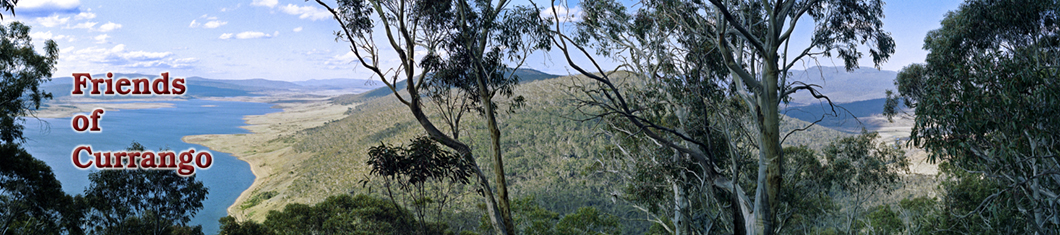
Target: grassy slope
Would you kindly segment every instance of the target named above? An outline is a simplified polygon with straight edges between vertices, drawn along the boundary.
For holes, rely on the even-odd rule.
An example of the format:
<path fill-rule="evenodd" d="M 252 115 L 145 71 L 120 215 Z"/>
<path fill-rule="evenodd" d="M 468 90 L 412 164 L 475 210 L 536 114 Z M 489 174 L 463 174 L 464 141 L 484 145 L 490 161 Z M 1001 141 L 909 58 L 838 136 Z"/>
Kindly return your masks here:
<path fill-rule="evenodd" d="M 578 122 L 569 117 L 575 114 L 567 88 L 578 78 L 562 77 L 531 82 L 519 86 L 517 94 L 527 97 L 527 106 L 510 115 L 500 115 L 506 170 L 513 199 L 532 195 L 540 205 L 562 214 L 572 212 L 580 206 L 596 206 L 610 213 L 630 217 L 643 216 L 626 206 L 612 202 L 611 192 L 620 190 L 619 185 L 611 185 L 607 175 L 589 170 L 608 142 L 597 135 L 603 128 L 592 122 Z M 367 149 L 382 142 L 395 145 L 424 134 L 403 105 L 390 95 L 357 104 L 350 116 L 275 139 L 271 142 L 281 146 L 291 146 L 294 151 L 286 153 L 293 158 L 277 167 L 259 189 L 248 193 L 251 198 L 272 191 L 278 192 L 274 199 L 249 208 L 241 213 L 255 220 L 263 219 L 266 211 L 280 209 L 288 202 L 317 203 L 330 195 L 352 192 L 381 194 L 379 181 L 373 181 L 366 187 L 361 186 L 370 169 L 365 165 Z M 488 155 L 488 136 L 481 119 L 475 114 L 468 114 L 461 139 L 470 141 L 481 167 L 491 176 L 489 161 L 482 156 Z M 797 133 L 786 142 L 793 145 L 806 144 L 819 149 L 822 143 L 846 134 L 820 127 L 812 127 L 807 131 Z M 456 210 L 466 212 L 457 216 L 476 222 L 479 215 L 475 207 L 482 199 L 470 193 L 456 202 Z M 784 129 L 800 128 L 808 124 L 794 119 L 789 119 Z M 434 106 L 427 106 L 428 114 L 435 118 L 437 124 L 442 125 Z"/>

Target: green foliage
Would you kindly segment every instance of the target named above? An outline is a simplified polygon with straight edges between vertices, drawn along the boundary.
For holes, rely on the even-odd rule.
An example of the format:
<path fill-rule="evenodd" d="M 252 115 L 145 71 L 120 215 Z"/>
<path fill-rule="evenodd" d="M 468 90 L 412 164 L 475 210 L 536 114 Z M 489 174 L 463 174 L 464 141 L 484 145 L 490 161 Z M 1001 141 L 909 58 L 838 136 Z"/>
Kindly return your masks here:
<path fill-rule="evenodd" d="M 425 230 L 421 230 L 412 214 L 407 210 L 397 206 L 393 202 L 364 195 L 351 196 L 347 195 L 330 196 L 324 201 L 313 206 L 295 203 L 287 205 L 283 211 L 270 211 L 265 221 L 260 224 L 254 221 L 238 222 L 232 217 L 225 217 L 220 219 L 221 227 L 219 234 L 226 235 L 257 234 L 400 234 L 452 234 L 444 224 L 434 223 L 426 223 Z"/>
<path fill-rule="evenodd" d="M 869 209 L 869 213 L 865 216 L 868 221 L 869 228 L 871 228 L 872 234 L 900 234 L 900 233 L 904 227 L 903 221 L 899 217 L 898 213 L 891 209 L 889 205 L 882 205 Z"/>
<path fill-rule="evenodd" d="M 937 229 L 939 226 L 936 221 L 940 215 L 940 211 L 938 207 L 938 203 L 935 198 L 921 197 L 910 199 L 904 199 L 898 202 L 904 217 L 906 217 L 907 231 L 908 234 L 935 234 Z"/>
<path fill-rule="evenodd" d="M 842 190 L 857 191 L 884 187 L 888 187 L 899 180 L 898 171 L 908 171 L 909 161 L 902 150 L 883 144 L 875 145 L 878 133 L 863 130 L 862 134 L 854 137 L 841 138 L 831 143 L 823 150 L 825 159 L 828 163 L 825 174 L 829 175 L 828 182 Z"/>
<path fill-rule="evenodd" d="M 599 168 L 593 166 L 607 144 L 607 139 L 599 137 L 600 125 L 588 122 L 581 122 L 570 117 L 577 108 L 564 92 L 557 92 L 568 88 L 572 78 L 559 78 L 520 84 L 514 94 L 526 97 L 526 106 L 514 114 L 498 114 L 502 131 L 505 167 L 513 199 L 528 196 L 534 197 L 542 208 L 562 214 L 573 213 L 578 207 L 595 204 L 602 211 L 616 215 L 627 215 L 633 208 L 623 201 L 613 202 L 609 194 L 619 186 L 610 175 L 601 173 Z M 403 128 L 393 136 L 374 142 L 363 141 L 368 135 L 382 131 L 398 123 L 412 123 L 416 121 L 394 97 L 383 97 L 358 105 L 350 116 L 317 128 L 308 129 L 293 137 L 298 141 L 293 147 L 296 151 L 313 155 L 290 169 L 297 177 L 287 188 L 288 201 L 319 201 L 334 193 L 352 191 L 386 198 L 384 182 L 378 177 L 365 185 L 361 182 L 372 168 L 366 164 L 334 164 L 338 162 L 368 162 L 367 150 L 380 142 L 399 143 L 424 135 L 415 125 Z M 471 187 L 455 187 L 450 195 L 454 197 L 451 208 L 442 214 L 454 231 L 477 229 L 483 210 L 476 206 L 482 202 L 481 198 L 465 195 L 475 195 Z M 490 138 L 481 116 L 470 115 L 459 137 L 473 146 L 486 146 Z M 641 233 L 649 226 L 644 221 L 625 222 L 624 233 Z M 473 151 L 478 162 L 488 162 L 488 148 L 480 148 Z M 441 112 L 433 108 L 425 108 L 429 117 L 435 120 L 441 120 Z M 488 175 L 492 174 L 490 167 L 484 167 L 483 171 Z M 395 198 L 405 197 L 401 192 L 395 192 Z"/>
<path fill-rule="evenodd" d="M 520 234 L 621 234 L 622 227 L 619 221 L 618 217 L 600 211 L 594 207 L 586 206 L 578 208 L 575 212 L 567 214 L 561 217 L 560 214 L 541 207 L 533 197 L 528 196 L 512 200 L 513 215 L 516 226 L 516 231 Z M 489 222 L 487 217 L 481 217 L 479 230 L 488 230 Z"/>
<path fill-rule="evenodd" d="M 876 228 L 872 218 L 879 208 L 873 208 L 867 211 L 861 208 L 866 201 L 887 193 L 896 188 L 900 178 L 899 172 L 907 169 L 909 163 L 903 151 L 892 146 L 877 142 L 878 134 L 874 132 L 864 132 L 860 135 L 835 139 L 824 147 L 823 154 L 819 155 L 814 151 L 804 146 L 784 148 L 785 163 L 784 174 L 785 183 L 781 188 L 782 195 L 777 212 L 777 221 L 784 229 L 780 233 L 791 234 L 823 233 L 843 231 L 861 231 L 869 225 L 877 232 L 884 231 Z M 895 228 L 885 233 L 896 233 L 902 231 L 904 225 L 903 221 L 886 221 L 888 228 Z"/>
<path fill-rule="evenodd" d="M 643 234 L 652 225 L 643 221 L 644 213 L 632 207 L 632 202 L 611 196 L 618 191 L 620 196 L 629 181 L 607 172 L 611 165 L 600 165 L 599 161 L 621 151 L 611 142 L 621 140 L 608 136 L 601 123 L 580 121 L 578 104 L 567 93 L 558 91 L 570 90 L 571 84 L 585 84 L 589 81 L 583 77 L 565 77 L 522 84 L 515 90 L 516 94 L 526 97 L 527 106 L 512 115 L 500 115 L 504 139 L 502 143 L 510 188 L 516 198 L 533 196 L 539 206 L 562 215 L 573 213 L 580 207 L 591 205 L 601 211 L 627 219 L 622 224 L 622 234 Z M 366 150 L 380 143 L 400 143 L 424 135 L 413 125 L 404 127 L 392 136 L 378 141 L 366 141 L 367 136 L 393 127 L 395 123 L 411 123 L 415 121 L 394 97 L 386 97 L 359 104 L 351 115 L 316 128 L 307 129 L 292 137 L 298 142 L 292 147 L 299 152 L 313 154 L 290 168 L 293 175 L 298 175 L 290 185 L 278 186 L 287 189 L 285 201 L 302 201 L 319 202 L 333 193 L 353 191 L 386 198 L 384 182 L 379 177 L 365 185 L 361 182 L 372 168 L 366 164 L 334 164 L 338 162 L 367 162 L 368 155 Z M 477 229 L 484 210 L 476 206 L 483 201 L 475 197 L 457 197 L 448 211 L 442 213 L 454 231 L 467 231 Z M 657 168 L 649 168 L 650 161 L 643 161 L 645 168 L 637 168 L 644 180 L 631 185 L 646 193 L 643 198 L 660 201 L 672 196 L 671 187 L 648 177 L 661 177 Z M 830 140 L 846 134 L 814 125 L 809 131 L 794 133 L 786 141 L 790 143 L 810 143 L 820 150 Z M 478 115 L 467 118 L 467 128 L 460 135 L 473 146 L 488 145 L 489 136 Z M 785 125 L 802 128 L 809 124 L 795 119 L 785 119 Z M 487 149 L 478 149 L 473 151 L 479 162 L 486 161 Z M 473 195 L 471 190 L 456 188 L 451 195 Z M 435 109 L 426 109 L 429 116 L 437 120 L 442 115 Z M 517 200 L 513 200 L 513 217 L 519 221 L 518 211 L 514 207 Z M 707 214 L 701 218 L 712 219 L 717 214 Z M 660 205 L 656 203 L 643 203 L 644 207 Z M 395 192 L 395 197 L 403 197 L 402 192 Z M 490 168 L 484 168 L 485 174 L 491 174 Z M 753 172 L 752 168 L 744 168 L 743 172 Z M 704 213 L 705 209 L 694 209 L 699 213 Z M 639 141 L 647 145 L 651 141 Z M 726 221 L 723 216 L 717 221 Z"/>
<path fill-rule="evenodd" d="M 817 99 L 828 99 L 816 90 L 818 86 L 789 78 L 792 66 L 816 55 L 840 58 L 848 71 L 857 68 L 867 46 L 874 65 L 878 66 L 894 53 L 894 40 L 882 29 L 883 1 L 724 1 L 707 1 L 635 1 L 636 6 L 629 9 L 619 1 L 581 1 L 584 16 L 575 24 L 579 31 L 574 36 L 560 35 L 554 37 L 570 65 L 580 73 L 595 80 L 597 86 L 581 90 L 591 97 L 582 103 L 600 109 L 589 116 L 611 118 L 610 124 L 638 139 L 617 135 L 619 139 L 635 139 L 625 146 L 656 144 L 654 151 L 638 150 L 627 158 L 646 161 L 665 155 L 669 162 L 660 165 L 671 168 L 654 178 L 656 185 L 671 184 L 674 209 L 664 217 L 673 217 L 673 232 L 680 234 L 715 232 L 695 229 L 721 229 L 717 232 L 773 234 L 779 228 L 774 221 L 781 203 L 784 165 L 778 105 L 789 100 L 791 94 L 800 91 L 812 93 Z M 799 18 L 813 20 L 812 37 L 808 44 L 796 44 L 798 54 L 788 55 L 790 37 Z M 577 65 L 570 55 L 586 56 L 595 61 L 587 51 L 595 49 L 597 55 L 620 61 L 618 68 L 601 68 L 597 63 Z M 624 78 L 646 76 L 643 92 L 621 84 Z M 723 215 L 735 217 L 721 219 L 718 227 L 709 219 L 692 222 L 691 218 L 719 218 Z M 657 223 L 662 223 L 657 212 L 645 208 Z M 754 195 L 749 197 L 752 187 L 741 187 L 755 180 Z M 623 76 L 619 69 L 628 69 L 634 76 Z M 741 176 L 755 162 L 757 170 Z M 727 210 L 695 208 L 697 204 Z M 556 30 L 561 32 L 561 23 L 556 22 Z M 689 211 L 706 212 L 695 216 Z M 758 153 L 757 160 L 747 156 Z M 640 103 L 640 99 L 657 101 Z"/>
<path fill-rule="evenodd" d="M 400 65 L 381 69 L 378 61 L 361 60 L 361 65 L 378 76 L 416 119 L 428 136 L 465 157 L 474 170 L 480 194 L 486 199 L 489 215 L 496 231 L 505 234 L 514 234 L 509 201 L 508 188 L 500 143 L 501 135 L 498 127 L 496 98 L 511 98 L 510 107 L 519 107 L 525 103 L 524 97 L 514 95 L 514 88 L 519 82 L 519 77 L 514 74 L 533 50 L 550 48 L 549 29 L 541 22 L 537 7 L 513 6 L 507 1 L 359 1 L 339 1 L 335 10 L 321 1 L 316 1 L 330 11 L 344 29 L 337 36 L 350 43 L 351 52 L 361 58 L 379 58 L 380 44 L 400 53 Z M 495 176 L 491 185 L 473 157 L 471 147 L 459 139 L 464 111 L 476 110 L 485 117 L 490 135 L 491 162 Z M 443 113 L 443 119 L 450 129 L 449 133 L 443 133 L 423 111 L 423 97 L 420 92 L 433 99 Z M 370 35 L 378 23 L 386 30 L 389 44 L 379 43 Z M 407 99 L 397 90 L 397 80 L 404 80 Z M 418 59 L 411 52 L 425 50 L 427 54 Z"/>
<path fill-rule="evenodd" d="M 0 234 L 46 234 L 79 233 L 78 221 L 82 218 L 75 203 L 78 199 L 65 194 L 61 189 L 61 185 L 48 165 L 32 156 L 18 145 L 23 141 L 24 117 L 32 115 L 35 110 L 39 109 L 43 101 L 52 98 L 51 94 L 40 88 L 41 83 L 49 81 L 58 59 L 58 46 L 53 40 L 45 40 L 44 55 L 38 53 L 34 47 L 30 35 L 30 27 L 16 21 L 5 26 L 0 24 L 0 163 Z M 9 11 L 14 15 L 14 7 L 17 1 L 0 0 L 0 11 Z"/>
<path fill-rule="evenodd" d="M 267 192 L 263 192 L 255 194 L 245 201 L 244 202 L 240 207 L 240 208 L 245 210 L 246 209 L 257 205 L 263 201 L 268 200 L 277 195 L 279 194 L 275 191 L 265 191 Z"/>
<path fill-rule="evenodd" d="M 408 147 L 399 146 L 393 147 L 383 144 L 369 148 L 367 165 L 371 167 L 370 175 L 382 177 L 385 185 L 388 198 L 395 202 L 400 201 L 395 196 L 392 189 L 392 184 L 396 183 L 398 189 L 409 195 L 414 211 L 422 226 L 426 226 L 428 211 L 434 211 L 434 219 L 442 219 L 441 213 L 451 202 L 451 187 L 467 185 L 472 174 L 473 165 L 457 154 L 444 150 L 428 137 L 419 137 L 412 140 Z"/>
<path fill-rule="evenodd" d="M 928 227 L 924 230 L 952 234 L 1025 234 L 1032 233 L 1033 229 L 1027 226 L 1033 224 L 1030 218 L 1028 218 L 1015 207 L 1019 202 L 1015 195 L 998 193 L 1004 192 L 1007 186 L 1000 184 L 996 181 L 985 177 L 980 173 L 974 173 L 955 168 L 951 163 L 945 162 L 939 165 L 941 172 L 952 177 L 952 180 L 942 182 L 940 187 L 947 191 L 942 200 L 941 211 L 935 220 L 937 224 Z M 987 200 L 993 197 L 992 202 Z"/>
<path fill-rule="evenodd" d="M 782 226 L 788 228 L 781 232 L 791 234 L 804 234 L 811 233 L 815 228 L 827 226 L 820 221 L 836 212 L 840 206 L 832 197 L 830 183 L 831 176 L 824 165 L 818 160 L 820 156 L 813 150 L 803 146 L 784 148 L 785 164 L 785 183 L 781 189 L 782 198 L 777 209 L 778 214 L 777 220 Z"/>
<path fill-rule="evenodd" d="M 904 226 L 904 231 L 887 229 L 890 231 L 898 231 L 908 234 L 1024 234 L 1033 233 L 1031 229 L 1027 226 L 1030 222 L 1017 210 L 1009 206 L 1015 203 L 1012 195 L 996 193 L 1003 191 L 1005 187 L 977 173 L 971 173 L 961 169 L 956 169 L 948 162 L 942 162 L 939 170 L 950 179 L 942 181 L 938 187 L 946 191 L 940 201 L 934 198 L 922 197 L 900 200 L 899 205 L 899 217 Z M 989 198 L 997 203 L 990 204 L 983 203 Z M 879 213 L 875 212 L 868 217 L 871 224 L 874 215 Z M 890 218 L 889 214 L 880 218 Z M 895 227 L 889 225 L 885 227 Z"/>
<path fill-rule="evenodd" d="M 986 222 L 953 224 L 955 231 L 1002 233 L 1017 231 L 1053 234 L 1060 230 L 1060 208 L 1056 207 L 1060 185 L 1059 145 L 1055 144 L 1060 138 L 1060 109 L 1060 41 L 1055 29 L 1060 26 L 1060 1 L 1003 0 L 999 1 L 970 0 L 946 15 L 941 28 L 927 33 L 924 46 L 929 52 L 925 64 L 915 64 L 904 68 L 896 79 L 899 94 L 890 99 L 902 99 L 909 106 L 915 108 L 916 122 L 911 134 L 913 142 L 931 152 L 930 160 L 948 162 L 951 170 L 947 172 L 955 182 L 944 186 L 947 191 L 947 212 L 973 214 L 967 217 L 986 219 Z M 1022 221 L 1007 217 L 1010 213 L 994 213 L 1005 211 L 1020 211 L 1023 223 L 1002 222 L 995 227 L 994 221 Z M 967 206 L 958 206 L 958 198 L 969 201 Z M 1024 225 L 1026 229 L 1013 229 L 1014 225 Z"/>
<path fill-rule="evenodd" d="M 391 138 L 395 136 L 401 131 L 408 129 L 413 124 L 410 122 L 407 123 L 401 122 L 395 123 L 391 126 L 367 136 L 361 139 L 361 144 L 365 144 L 378 143 L 388 138 Z M 353 113 L 349 111 L 347 112 Z"/>
<path fill-rule="evenodd" d="M 117 227 L 108 227 L 102 230 L 93 232 L 96 234 L 117 235 L 155 235 L 159 234 L 172 235 L 203 235 L 201 225 L 193 226 L 189 226 L 177 224 L 166 224 L 167 220 L 158 221 L 158 217 L 153 211 L 147 211 L 141 216 L 126 217 Z"/>
<path fill-rule="evenodd" d="M 523 234 L 554 234 L 556 222 L 559 218 L 559 214 L 555 212 L 546 209 L 540 206 L 533 197 L 524 197 L 512 201 L 512 205 L 514 221 L 516 226 L 516 230 Z"/>
<path fill-rule="evenodd" d="M 621 234 L 619 221 L 617 217 L 609 214 L 599 212 L 595 207 L 581 207 L 575 213 L 564 216 L 556 225 L 557 234 L 614 234 L 616 235 Z"/>
<path fill-rule="evenodd" d="M 401 189 L 406 191 L 413 190 L 413 187 L 420 187 L 424 183 L 431 180 L 446 181 L 462 184 L 468 184 L 472 166 L 461 157 L 454 153 L 443 150 L 432 139 L 425 137 L 418 137 L 407 147 L 391 147 L 384 144 L 370 148 L 368 152 L 369 159 L 367 163 L 371 168 L 371 174 L 383 177 L 388 180 L 393 180 L 397 181 Z"/>
<path fill-rule="evenodd" d="M 83 203 L 86 208 L 86 230 L 97 233 L 110 234 L 128 234 L 134 232 L 146 232 L 154 234 L 170 233 L 174 231 L 198 231 L 202 229 L 192 228 L 177 229 L 185 226 L 203 206 L 202 202 L 208 194 L 208 189 L 193 176 L 185 177 L 179 175 L 174 171 L 135 169 L 137 170 L 106 170 L 89 173 L 90 184 L 85 190 Z M 144 147 L 137 142 L 133 142 L 129 151 L 143 151 Z"/>
<path fill-rule="evenodd" d="M 16 21 L 5 26 L 0 25 L 0 141 L 7 142 L 22 141 L 23 119 L 41 106 L 43 100 L 52 98 L 52 94 L 41 89 L 40 87 L 42 83 L 49 81 L 58 59 L 58 46 L 53 40 L 45 40 L 45 54 L 41 55 L 33 47 L 32 40 L 29 35 L 30 27 Z M 3 8 L 14 7 L 14 2 L 7 6 L 7 0 L 2 0 Z"/>
<path fill-rule="evenodd" d="M 59 234 L 65 230 L 72 232 L 79 231 L 77 222 L 80 218 L 73 204 L 74 199 L 64 193 L 59 182 L 48 165 L 32 156 L 15 143 L 2 143 L 0 147 L 0 177 L 0 234 Z"/>
<path fill-rule="evenodd" d="M 220 227 L 219 235 L 275 235 L 276 233 L 261 224 L 254 221 L 245 221 L 241 223 L 236 221 L 234 217 L 228 216 L 219 219 Z"/>

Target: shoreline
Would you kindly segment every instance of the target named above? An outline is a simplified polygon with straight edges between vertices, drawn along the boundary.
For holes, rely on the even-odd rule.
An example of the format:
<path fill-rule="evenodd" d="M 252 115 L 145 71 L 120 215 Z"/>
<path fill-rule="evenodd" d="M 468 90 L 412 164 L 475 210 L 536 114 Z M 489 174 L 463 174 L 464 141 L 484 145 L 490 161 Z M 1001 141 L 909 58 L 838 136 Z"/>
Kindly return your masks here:
<path fill-rule="evenodd" d="M 235 201 L 227 209 L 228 215 L 242 221 L 249 219 L 262 221 L 268 210 L 282 210 L 279 205 L 287 203 L 272 203 L 272 198 L 285 198 L 282 188 L 263 188 L 264 182 L 275 181 L 281 182 L 270 184 L 285 187 L 298 176 L 290 174 L 280 174 L 289 168 L 298 166 L 301 160 L 312 154 L 306 153 L 299 153 L 293 149 L 294 142 L 292 136 L 301 130 L 321 126 L 328 122 L 346 117 L 345 112 L 356 105 L 338 105 L 330 103 L 327 96 L 308 100 L 304 97 L 272 97 L 250 101 L 272 104 L 283 111 L 259 115 L 249 115 L 242 117 L 246 125 L 239 127 L 249 131 L 249 134 L 215 134 L 184 136 L 182 142 L 201 145 L 215 151 L 228 153 L 240 160 L 248 163 L 255 178 L 251 186 L 241 192 Z M 244 208 L 244 203 L 253 196 L 266 191 L 282 192 L 275 196 L 258 201 L 254 205 Z"/>
<path fill-rule="evenodd" d="M 154 101 L 131 103 L 127 101 L 99 102 L 87 103 L 57 103 L 49 104 L 49 106 L 36 111 L 33 117 L 40 118 L 67 118 L 72 117 L 76 114 L 81 113 L 90 113 L 97 108 L 101 108 L 108 112 L 113 111 L 147 109 L 170 108 L 174 107 L 173 101 L 167 100 Z"/>

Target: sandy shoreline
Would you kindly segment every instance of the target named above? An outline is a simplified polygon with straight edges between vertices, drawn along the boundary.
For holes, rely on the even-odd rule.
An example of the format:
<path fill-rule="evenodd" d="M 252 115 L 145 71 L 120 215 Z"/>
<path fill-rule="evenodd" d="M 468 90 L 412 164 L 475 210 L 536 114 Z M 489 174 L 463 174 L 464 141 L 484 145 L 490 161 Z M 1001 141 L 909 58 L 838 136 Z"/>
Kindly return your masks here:
<path fill-rule="evenodd" d="M 268 101 L 284 111 L 260 115 L 248 115 L 243 118 L 248 125 L 241 128 L 249 130 L 251 134 L 219 134 L 186 136 L 182 138 L 184 142 L 206 146 L 214 151 L 229 153 L 242 161 L 248 162 L 255 177 L 254 181 L 248 189 L 244 190 L 232 205 L 228 207 L 228 214 L 240 220 L 251 219 L 261 221 L 266 214 L 267 210 L 281 210 L 281 203 L 271 203 L 275 200 L 264 200 L 256 206 L 243 209 L 242 204 L 257 192 L 274 191 L 282 193 L 272 199 L 285 198 L 282 188 L 263 188 L 265 181 L 271 181 L 272 187 L 286 187 L 296 176 L 282 173 L 295 166 L 309 154 L 298 153 L 293 149 L 294 141 L 286 141 L 297 132 L 309 128 L 320 126 L 329 121 L 343 118 L 347 109 L 354 106 L 333 105 L 324 98 L 308 99 L 304 97 L 275 97 L 258 99 L 254 101 Z"/>
<path fill-rule="evenodd" d="M 52 103 L 47 107 L 37 111 L 35 115 L 38 118 L 63 118 L 72 117 L 78 113 L 90 113 L 95 109 L 102 108 L 106 111 L 114 111 L 125 110 L 142 109 L 171 108 L 174 106 L 172 102 L 158 102 L 136 103 L 122 103 L 127 101 L 103 102 L 98 102 L 84 103 Z"/>

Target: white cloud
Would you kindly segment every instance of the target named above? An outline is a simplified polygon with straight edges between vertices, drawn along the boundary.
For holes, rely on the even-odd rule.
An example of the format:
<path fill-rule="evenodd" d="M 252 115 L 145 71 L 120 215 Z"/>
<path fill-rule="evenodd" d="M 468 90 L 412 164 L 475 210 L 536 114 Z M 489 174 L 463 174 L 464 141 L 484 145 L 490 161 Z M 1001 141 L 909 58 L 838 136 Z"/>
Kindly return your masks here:
<path fill-rule="evenodd" d="M 114 52 L 115 53 L 119 52 L 124 51 L 125 44 L 119 44 L 110 49 L 110 52 Z"/>
<path fill-rule="evenodd" d="M 87 29 L 91 30 L 97 23 L 98 22 L 90 22 L 86 21 L 86 22 L 79 23 L 72 26 L 69 26 L 69 25 L 63 28 L 70 29 Z"/>
<path fill-rule="evenodd" d="M 80 5 L 80 0 L 40 0 L 38 1 L 19 1 L 15 8 L 15 12 L 24 13 L 22 12 L 41 15 L 48 15 L 48 13 L 65 12 L 71 12 L 76 13 Z"/>
<path fill-rule="evenodd" d="M 344 69 L 349 67 L 353 63 L 359 63 L 358 57 L 352 51 L 348 51 L 344 54 L 342 54 L 333 56 L 324 62 L 325 67 L 329 69 Z"/>
<path fill-rule="evenodd" d="M 319 8 L 312 6 L 299 6 L 292 4 L 288 4 L 288 5 L 280 7 L 280 10 L 288 14 L 294 15 L 298 15 L 300 19 L 304 19 L 317 20 L 326 19 L 332 17 L 331 13 L 323 8 Z"/>
<path fill-rule="evenodd" d="M 53 16 L 45 17 L 40 17 L 36 18 L 36 21 L 40 24 L 45 27 L 54 27 L 58 25 L 65 24 L 70 20 L 70 17 L 65 17 L 61 18 L 57 15 L 51 15 Z"/>
<path fill-rule="evenodd" d="M 220 9 L 221 12 L 225 12 L 232 11 L 241 7 L 241 2 L 234 7 L 224 7 Z"/>
<path fill-rule="evenodd" d="M 150 61 L 138 62 L 127 65 L 127 67 L 136 68 L 184 68 L 191 67 L 191 63 L 197 62 L 199 60 L 196 58 L 182 58 L 178 59 L 170 59 L 164 60 Z"/>
<path fill-rule="evenodd" d="M 265 6 L 270 8 L 275 7 L 278 3 L 278 1 L 276 0 L 252 0 L 254 1 L 250 4 L 256 6 Z"/>
<path fill-rule="evenodd" d="M 96 14 L 89 12 L 82 12 L 73 17 L 75 20 L 92 19 L 96 17 Z"/>
<path fill-rule="evenodd" d="M 266 38 L 270 38 L 276 36 L 279 32 L 277 31 L 272 34 L 263 33 L 263 32 L 250 31 L 246 31 L 234 35 L 235 38 L 240 39 L 247 39 Z M 233 33 L 225 33 L 218 38 L 223 39 L 229 39 L 233 37 Z"/>
<path fill-rule="evenodd" d="M 296 28 L 295 28 L 291 31 L 295 32 L 299 32 L 303 30 L 303 27 L 298 27 Z"/>
<path fill-rule="evenodd" d="M 228 23 L 225 21 L 209 21 L 202 26 L 205 28 L 216 28 L 224 25 Z"/>
<path fill-rule="evenodd" d="M 554 18 L 556 14 L 560 22 L 576 22 L 580 21 L 584 13 L 580 7 L 570 8 L 561 5 L 557 5 L 552 7 L 545 9 L 541 12 L 541 17 L 548 19 Z M 555 10 L 555 15 L 554 14 L 553 10 Z"/>
<path fill-rule="evenodd" d="M 91 64 L 105 64 L 111 67 L 146 68 L 182 68 L 191 67 L 193 63 L 199 61 L 195 58 L 173 58 L 173 52 L 167 52 L 127 51 L 124 44 L 120 44 L 110 48 L 102 47 L 92 47 L 76 50 L 72 47 L 64 49 L 64 60 L 80 62 Z M 103 38 L 103 40 L 110 37 L 104 34 L 94 38 L 98 39 Z"/>
<path fill-rule="evenodd" d="M 229 22 L 225 21 L 221 21 L 217 20 L 219 18 L 215 16 L 208 16 L 207 14 L 203 14 L 205 15 L 198 17 L 209 21 L 205 23 L 198 22 L 198 21 L 193 19 L 193 20 L 189 25 L 190 28 L 196 28 L 200 27 L 207 28 L 216 28 L 227 24 Z"/>
<path fill-rule="evenodd" d="M 112 31 L 116 29 L 119 29 L 123 26 L 120 24 L 115 23 L 111 22 L 107 22 L 109 23 L 104 24 L 99 27 L 98 31 L 103 32 L 107 32 Z"/>
<path fill-rule="evenodd" d="M 49 31 L 45 32 L 36 31 L 38 32 L 31 32 L 30 35 L 31 38 L 45 40 L 51 39 L 52 40 L 61 40 L 66 39 L 73 42 L 73 38 L 71 36 L 65 35 L 53 34 Z"/>
<path fill-rule="evenodd" d="M 95 37 L 94 38 L 98 44 L 106 43 L 108 38 L 110 38 L 111 37 L 106 34 L 102 34 Z"/>
<path fill-rule="evenodd" d="M 171 52 L 157 52 L 135 51 L 129 51 L 131 52 L 126 52 L 121 55 L 121 57 L 127 60 L 136 61 L 145 61 L 161 59 L 166 57 L 172 54 Z"/>

